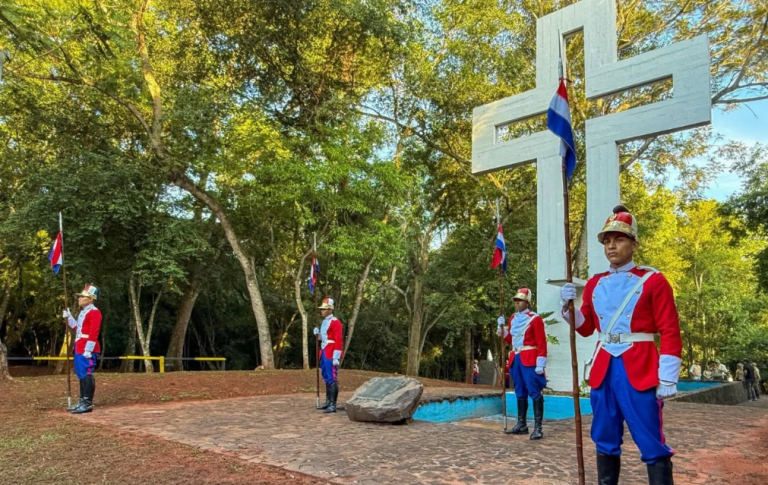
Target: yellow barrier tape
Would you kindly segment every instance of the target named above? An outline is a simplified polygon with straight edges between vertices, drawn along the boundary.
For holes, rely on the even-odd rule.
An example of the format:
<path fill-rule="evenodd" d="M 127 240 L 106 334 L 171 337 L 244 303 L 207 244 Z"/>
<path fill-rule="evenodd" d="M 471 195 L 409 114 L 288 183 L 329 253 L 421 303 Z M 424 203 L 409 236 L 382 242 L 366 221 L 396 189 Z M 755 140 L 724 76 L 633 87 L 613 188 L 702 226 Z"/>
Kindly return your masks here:
<path fill-rule="evenodd" d="M 198 357 L 193 359 L 196 361 L 226 361 L 226 358 L 220 357 Z"/>

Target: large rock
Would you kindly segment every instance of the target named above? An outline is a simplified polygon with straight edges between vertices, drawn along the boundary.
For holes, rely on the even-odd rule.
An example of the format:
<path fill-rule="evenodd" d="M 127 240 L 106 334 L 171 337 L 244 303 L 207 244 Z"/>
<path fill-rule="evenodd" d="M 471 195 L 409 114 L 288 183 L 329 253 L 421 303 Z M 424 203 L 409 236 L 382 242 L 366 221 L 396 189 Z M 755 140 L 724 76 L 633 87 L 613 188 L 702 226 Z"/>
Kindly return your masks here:
<path fill-rule="evenodd" d="M 386 378 L 373 378 L 358 388 L 353 396 L 345 405 L 346 412 L 350 420 L 366 422 L 381 422 L 394 423 L 407 421 L 411 419 L 417 408 L 423 392 L 423 385 L 415 379 L 404 377 L 388 377 Z"/>

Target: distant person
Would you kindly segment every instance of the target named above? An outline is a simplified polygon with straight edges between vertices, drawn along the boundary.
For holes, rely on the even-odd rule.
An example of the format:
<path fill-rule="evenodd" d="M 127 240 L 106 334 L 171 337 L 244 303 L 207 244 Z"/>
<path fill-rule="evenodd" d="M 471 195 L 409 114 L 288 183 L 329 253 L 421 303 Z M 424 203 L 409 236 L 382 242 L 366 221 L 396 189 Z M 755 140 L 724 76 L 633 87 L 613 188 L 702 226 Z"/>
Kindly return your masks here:
<path fill-rule="evenodd" d="M 735 381 L 743 381 L 744 379 L 744 368 L 742 363 L 738 363 L 737 366 L 734 377 Z"/>
<path fill-rule="evenodd" d="M 474 360 L 473 366 L 473 370 L 472 379 L 473 384 L 478 384 L 479 370 L 478 360 Z"/>
<path fill-rule="evenodd" d="M 597 237 L 610 264 L 608 270 L 590 277 L 584 289 L 581 308 L 575 310 L 574 323 L 576 331 L 585 338 L 597 333 L 598 339 L 589 367 L 585 373 L 591 389 L 590 399 L 593 412 L 591 436 L 596 446 L 598 484 L 615 485 L 619 483 L 624 428 L 626 424 L 647 468 L 648 483 L 652 485 L 672 485 L 673 479 L 672 448 L 666 443 L 662 420 L 663 400 L 675 396 L 681 367 L 682 342 L 678 315 L 671 286 L 663 274 L 652 268 L 635 265 L 633 255 L 639 246 L 637 220 L 625 207 L 620 205 L 615 208 Z M 578 298 L 575 284 L 567 283 L 561 289 L 561 314 L 569 322 L 568 303 Z M 660 334 L 660 353 L 655 344 L 655 334 Z"/>
<path fill-rule="evenodd" d="M 746 359 L 743 363 L 744 373 L 744 384 L 746 388 L 748 397 L 750 401 L 756 401 L 757 397 L 755 393 L 755 376 L 754 369 L 750 363 Z"/>
<path fill-rule="evenodd" d="M 761 391 L 760 389 L 761 385 L 761 377 L 759 369 L 756 363 L 752 362 L 752 366 L 754 371 L 755 379 L 755 385 L 754 383 L 755 393 L 756 399 L 760 399 L 760 395 Z"/>
<path fill-rule="evenodd" d="M 696 362 L 694 362 L 689 369 L 689 373 L 692 379 L 696 381 L 702 380 L 701 379 L 702 375 L 701 366 Z"/>
<path fill-rule="evenodd" d="M 333 316 L 334 302 L 333 298 L 325 298 L 319 308 L 320 312 L 324 319 L 320 328 L 314 327 L 314 336 L 321 335 L 321 349 L 319 359 L 322 375 L 326 385 L 326 402 L 320 408 L 326 413 L 337 413 L 337 401 L 339 389 L 338 379 L 338 368 L 342 353 L 342 322 Z"/>
<path fill-rule="evenodd" d="M 501 315 L 498 320 L 498 333 L 512 348 L 511 356 L 512 363 L 509 368 L 517 399 L 518 419 L 510 434 L 528 434 L 527 420 L 528 398 L 532 399 L 534 415 L 534 429 L 530 436 L 531 441 L 544 438 L 542 428 L 544 409 L 544 397 L 542 392 L 547 382 L 545 374 L 547 359 L 547 343 L 545 325 L 541 316 L 529 310 L 532 299 L 532 291 L 527 288 L 520 288 L 513 297 L 514 303 L 517 313 L 509 319 L 509 323 L 505 325 L 505 318 Z"/>
<path fill-rule="evenodd" d="M 719 361 L 715 361 L 718 365 L 717 370 L 722 380 L 727 380 L 729 372 L 727 366 Z"/>
<path fill-rule="evenodd" d="M 83 291 L 77 294 L 80 311 L 76 321 L 68 309 L 64 309 L 63 316 L 70 328 L 76 329 L 74 364 L 75 373 L 79 380 L 80 388 L 80 401 L 68 411 L 74 414 L 92 412 L 95 389 L 95 379 L 93 375 L 98 357 L 100 353 L 99 334 L 102 318 L 101 311 L 94 306 L 99 294 L 99 289 L 91 283 L 84 287 Z"/>

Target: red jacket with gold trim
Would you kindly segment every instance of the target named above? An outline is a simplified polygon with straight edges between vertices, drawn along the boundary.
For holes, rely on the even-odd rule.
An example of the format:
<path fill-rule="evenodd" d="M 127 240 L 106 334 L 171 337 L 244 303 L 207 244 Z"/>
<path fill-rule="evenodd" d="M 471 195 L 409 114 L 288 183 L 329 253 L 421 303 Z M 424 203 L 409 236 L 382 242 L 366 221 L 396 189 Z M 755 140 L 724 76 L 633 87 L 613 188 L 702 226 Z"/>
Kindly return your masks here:
<path fill-rule="evenodd" d="M 657 386 L 661 380 L 677 383 L 681 361 L 682 343 L 678 316 L 671 287 L 665 277 L 659 272 L 655 272 L 636 292 L 610 333 L 641 333 L 660 334 L 661 358 L 654 341 L 644 341 L 616 344 L 598 342 L 589 380 L 590 387 L 597 388 L 602 384 L 612 356 L 622 357 L 630 383 L 636 389 L 642 391 Z M 651 268 L 637 267 L 632 263 L 625 268 L 594 275 L 587 283 L 582 297 L 581 318 L 577 315 L 577 332 L 586 338 L 596 332 L 603 332 L 617 309 L 628 293 L 648 271 L 656 271 Z"/>
<path fill-rule="evenodd" d="M 507 344 L 512 345 L 513 349 L 509 355 L 509 362 L 513 362 L 515 355 L 514 347 L 520 347 L 527 346 L 535 348 L 520 351 L 521 360 L 523 364 L 528 367 L 534 366 L 541 367 L 546 367 L 547 349 L 547 342 L 545 329 L 545 325 L 542 318 L 536 313 L 529 311 L 525 311 L 517 313 L 510 318 L 508 324 L 503 327 L 503 337 Z M 524 326 L 524 334 L 521 338 L 516 335 L 521 329 Z"/>

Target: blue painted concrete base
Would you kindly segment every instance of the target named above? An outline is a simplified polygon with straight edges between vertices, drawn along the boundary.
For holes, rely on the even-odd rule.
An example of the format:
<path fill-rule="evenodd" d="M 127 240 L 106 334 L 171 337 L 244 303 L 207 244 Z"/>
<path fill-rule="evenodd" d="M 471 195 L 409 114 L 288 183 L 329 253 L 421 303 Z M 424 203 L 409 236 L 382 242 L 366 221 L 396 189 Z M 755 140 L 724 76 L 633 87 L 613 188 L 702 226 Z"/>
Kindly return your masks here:
<path fill-rule="evenodd" d="M 441 423 L 454 422 L 463 420 L 495 416 L 502 416 L 502 404 L 501 397 L 497 396 L 461 397 L 451 401 L 447 400 L 422 404 L 412 418 L 418 420 Z M 573 399 L 567 396 L 545 395 L 545 420 L 567 419 L 574 416 Z M 517 400 L 513 392 L 508 392 L 506 396 L 507 402 L 507 416 L 517 418 Z M 586 415 L 592 413 L 590 402 L 588 398 L 580 398 L 581 414 Z M 533 410 L 529 400 L 528 417 L 533 419 Z"/>
<path fill-rule="evenodd" d="M 573 397 L 553 395 L 544 395 L 544 417 L 549 420 L 570 418 L 575 417 Z M 506 396 L 507 398 L 507 416 L 513 417 L 517 418 L 517 398 L 514 392 L 508 392 Z M 582 415 L 592 414 L 592 410 L 589 398 L 580 398 L 580 410 Z M 527 417 L 533 419 L 533 409 L 532 402 L 529 397 L 529 404 L 527 413 Z"/>
<path fill-rule="evenodd" d="M 420 406 L 414 414 L 413 419 L 418 420 L 442 423 L 459 421 L 468 419 L 479 418 L 502 413 L 502 404 L 500 396 L 486 396 L 482 397 L 468 397 L 458 398 L 453 401 L 444 400 L 444 401 L 426 403 Z"/>

